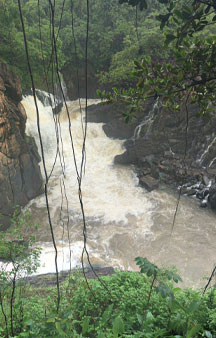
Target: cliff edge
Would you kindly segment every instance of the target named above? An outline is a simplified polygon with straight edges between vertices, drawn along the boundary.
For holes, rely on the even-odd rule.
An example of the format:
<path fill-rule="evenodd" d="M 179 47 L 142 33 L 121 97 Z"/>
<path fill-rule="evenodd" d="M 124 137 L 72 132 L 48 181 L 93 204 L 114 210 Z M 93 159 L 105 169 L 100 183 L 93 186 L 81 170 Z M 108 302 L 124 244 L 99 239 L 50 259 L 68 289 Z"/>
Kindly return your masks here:
<path fill-rule="evenodd" d="M 22 97 L 22 91 L 20 82 L 17 76 L 8 70 L 7 66 L 0 61 L 0 213 L 2 216 L 0 220 L 1 228 L 8 226 L 10 222 L 10 218 L 14 211 L 15 205 L 24 206 L 33 198 L 41 193 L 43 181 L 38 163 L 40 162 L 40 157 L 37 151 L 37 148 L 33 139 L 25 135 L 26 118 L 27 118 L 25 110 L 21 103 Z"/>

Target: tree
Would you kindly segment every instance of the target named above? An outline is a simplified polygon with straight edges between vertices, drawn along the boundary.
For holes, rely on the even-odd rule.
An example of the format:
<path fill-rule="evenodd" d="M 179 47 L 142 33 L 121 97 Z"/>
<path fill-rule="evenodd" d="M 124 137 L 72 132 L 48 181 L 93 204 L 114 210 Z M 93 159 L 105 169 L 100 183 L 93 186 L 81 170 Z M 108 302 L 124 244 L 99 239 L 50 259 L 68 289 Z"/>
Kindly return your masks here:
<path fill-rule="evenodd" d="M 11 227 L 5 231 L 0 233 L 0 259 L 1 263 L 0 276 L 0 318 L 2 316 L 4 323 L 1 332 L 7 338 L 13 336 L 22 331 L 23 325 L 23 319 L 24 301 L 21 296 L 25 289 L 23 278 L 35 272 L 39 265 L 40 248 L 36 247 L 36 237 L 31 235 L 33 228 L 37 229 L 39 225 L 32 225 L 31 214 L 27 212 L 20 215 L 20 210 L 18 207 L 14 213 L 13 217 L 11 220 Z"/>
<path fill-rule="evenodd" d="M 159 55 L 164 39 L 159 27 L 159 23 L 154 20 L 155 16 L 160 14 L 163 6 L 155 0 L 151 2 L 147 10 L 139 12 L 130 6 L 120 6 L 117 0 L 92 0 L 89 2 L 90 12 L 89 39 L 88 52 L 89 71 L 93 77 L 98 79 L 102 85 L 120 85 L 129 86 L 127 73 L 132 67 L 134 58 L 141 59 L 142 54 L 154 56 Z M 86 30 L 86 1 L 75 0 L 55 1 L 54 27 L 57 42 L 59 70 L 64 72 L 68 81 L 68 85 L 72 81 L 73 86 L 77 86 L 74 80 L 78 64 L 80 78 L 84 77 Z M 52 63 L 55 70 L 55 62 L 53 55 L 51 36 L 50 10 L 49 1 L 43 0 L 21 0 L 23 14 L 29 49 L 30 59 L 36 87 L 48 91 L 44 75 L 48 75 L 48 83 L 52 83 Z M 23 38 L 18 9 L 17 0 L 0 0 L 0 59 L 6 63 L 20 78 L 23 89 L 28 89 L 30 85 L 23 42 Z M 74 36 L 76 41 L 76 49 L 75 45 Z"/>
<path fill-rule="evenodd" d="M 207 115 L 211 112 L 216 104 L 216 62 L 215 58 L 216 54 L 216 29 L 215 25 L 216 19 L 216 5 L 214 0 L 205 0 L 201 1 L 197 0 L 186 1 L 168 0 L 157 0 L 159 3 L 164 5 L 164 12 L 156 16 L 160 23 L 161 30 L 165 30 L 164 34 L 165 38 L 165 48 L 171 48 L 172 54 L 170 58 L 165 60 L 161 59 L 155 60 L 149 57 L 145 57 L 140 61 L 135 61 L 132 76 L 136 81 L 136 87 L 127 91 L 115 89 L 113 93 L 99 94 L 110 101 L 120 100 L 132 106 L 126 118 L 129 119 L 135 110 L 140 105 L 141 101 L 145 100 L 150 97 L 161 97 L 164 105 L 175 109 L 179 109 L 181 103 L 190 100 L 190 103 L 197 103 L 200 109 L 200 114 Z M 139 6 L 140 10 L 145 10 L 148 6 L 147 0 L 119 0 L 119 3 L 127 3 L 132 6 Z"/>

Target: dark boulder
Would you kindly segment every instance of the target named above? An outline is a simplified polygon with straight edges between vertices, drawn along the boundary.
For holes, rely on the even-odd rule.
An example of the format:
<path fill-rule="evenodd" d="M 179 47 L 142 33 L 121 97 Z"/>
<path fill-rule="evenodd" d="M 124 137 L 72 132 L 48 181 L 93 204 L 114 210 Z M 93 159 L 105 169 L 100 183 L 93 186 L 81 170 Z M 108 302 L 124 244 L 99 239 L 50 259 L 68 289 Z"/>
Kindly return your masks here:
<path fill-rule="evenodd" d="M 209 190 L 209 195 L 208 200 L 210 205 L 212 209 L 216 210 L 216 184 L 215 184 L 211 186 Z"/>
<path fill-rule="evenodd" d="M 24 283 L 28 282 L 30 284 L 34 287 L 43 287 L 52 286 L 56 285 L 56 274 L 54 273 L 47 273 L 49 274 L 36 275 L 24 278 L 23 281 Z M 113 267 L 105 267 L 93 266 L 93 271 L 90 267 L 85 267 L 85 277 L 88 279 L 95 279 L 99 277 L 106 276 L 112 276 L 115 272 Z M 59 279 L 60 283 L 70 276 L 73 277 L 73 275 L 76 276 L 84 276 L 82 270 L 82 269 L 73 269 L 70 271 L 68 270 L 59 272 Z"/>
<path fill-rule="evenodd" d="M 158 188 L 159 186 L 159 181 L 152 177 L 153 176 L 147 175 L 145 176 L 143 176 L 139 178 L 139 184 L 144 187 L 144 188 L 150 192 L 151 191 Z"/>

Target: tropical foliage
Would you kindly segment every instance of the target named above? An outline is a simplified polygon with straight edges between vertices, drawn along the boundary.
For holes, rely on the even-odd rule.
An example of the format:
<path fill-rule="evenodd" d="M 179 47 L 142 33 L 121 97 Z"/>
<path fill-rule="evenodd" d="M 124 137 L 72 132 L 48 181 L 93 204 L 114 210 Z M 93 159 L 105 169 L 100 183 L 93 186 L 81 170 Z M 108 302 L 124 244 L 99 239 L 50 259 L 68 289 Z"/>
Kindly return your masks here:
<path fill-rule="evenodd" d="M 103 95 L 99 93 L 102 97 L 106 97 L 107 101 L 119 100 L 131 105 L 131 109 L 128 114 L 129 119 L 133 112 L 140 105 L 141 101 L 151 97 L 160 97 L 164 105 L 173 109 L 180 109 L 181 105 L 190 102 L 198 105 L 200 114 L 208 115 L 213 110 L 216 103 L 215 88 L 216 90 L 216 68 L 215 57 L 216 29 L 215 25 L 216 19 L 216 10 L 214 1 L 200 1 L 196 0 L 186 1 L 158 0 L 158 3 L 164 4 L 164 13 L 161 12 L 157 17 L 160 23 L 160 28 L 164 30 L 165 42 L 165 48 L 172 49 L 172 56 L 167 60 L 155 60 L 152 58 L 144 56 L 141 61 L 135 61 L 132 77 L 136 82 L 136 88 L 132 87 L 129 91 L 119 90 L 114 90 L 114 93 Z M 120 3 L 125 2 L 132 6 L 139 5 L 141 10 L 148 8 L 148 2 L 144 0 L 130 1 L 131 0 L 120 1 Z"/>
<path fill-rule="evenodd" d="M 160 31 L 158 22 L 154 18 L 160 13 L 161 5 L 154 0 L 146 12 L 137 12 L 135 8 L 119 5 L 117 0 L 91 0 L 90 7 L 89 41 L 88 46 L 88 62 L 91 73 L 97 76 L 101 83 L 122 84 L 126 82 L 131 83 L 128 79 L 128 72 L 132 67 L 134 58 L 140 59 L 142 55 L 159 56 L 163 43 L 163 35 Z M 54 15 L 54 34 L 56 39 L 58 54 L 58 66 L 59 70 L 66 68 L 70 70 L 71 78 L 75 74 L 77 66 L 81 74 L 84 67 L 86 40 L 86 22 L 87 16 L 86 1 L 82 0 L 56 1 Z M 42 89 L 46 89 L 45 73 L 51 82 L 52 77 L 52 67 L 56 68 L 56 62 L 53 52 L 53 31 L 49 1 L 41 0 L 21 0 L 22 7 L 32 69 L 35 78 L 36 86 Z M 30 84 L 27 66 L 18 6 L 16 0 L 0 0 L 0 59 L 8 64 L 20 77 L 23 88 L 29 88 Z"/>
<path fill-rule="evenodd" d="M 178 274 L 173 270 L 161 269 L 144 258 L 137 256 L 136 261 L 140 269 L 140 273 L 134 272 L 116 272 L 113 276 L 103 277 L 99 280 L 88 280 L 88 286 L 80 271 L 72 273 L 61 286 L 61 307 L 56 313 L 56 291 L 54 287 L 41 286 L 32 288 L 25 280 L 17 280 L 17 286 L 13 296 L 13 315 L 12 319 L 9 304 L 6 300 L 11 298 L 11 291 L 7 280 L 0 279 L 2 284 L 0 322 L 0 337 L 7 337 L 67 337 L 106 337 L 110 338 L 117 337 L 144 337 L 153 338 L 158 337 L 183 338 L 202 337 L 213 338 L 216 330 L 216 318 L 215 314 L 216 298 L 215 289 L 211 290 L 203 296 L 201 292 L 189 289 L 183 290 L 173 285 L 181 280 Z M 44 283 L 49 282 L 45 277 Z"/>

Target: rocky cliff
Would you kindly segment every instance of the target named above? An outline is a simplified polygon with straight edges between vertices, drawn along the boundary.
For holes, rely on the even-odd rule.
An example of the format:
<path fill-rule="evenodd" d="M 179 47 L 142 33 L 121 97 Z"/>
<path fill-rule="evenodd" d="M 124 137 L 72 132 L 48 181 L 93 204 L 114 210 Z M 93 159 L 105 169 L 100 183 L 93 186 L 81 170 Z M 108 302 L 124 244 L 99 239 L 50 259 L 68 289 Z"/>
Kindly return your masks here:
<path fill-rule="evenodd" d="M 0 62 L 0 213 L 2 216 L 0 222 L 3 226 L 7 226 L 16 205 L 25 206 L 29 201 L 40 193 L 42 189 L 42 178 L 38 162 L 40 161 L 40 157 L 33 139 L 25 135 L 26 113 L 24 108 L 21 103 L 22 97 L 22 92 L 20 82 L 18 78 L 13 73 L 9 72 L 7 67 L 4 63 Z"/>

